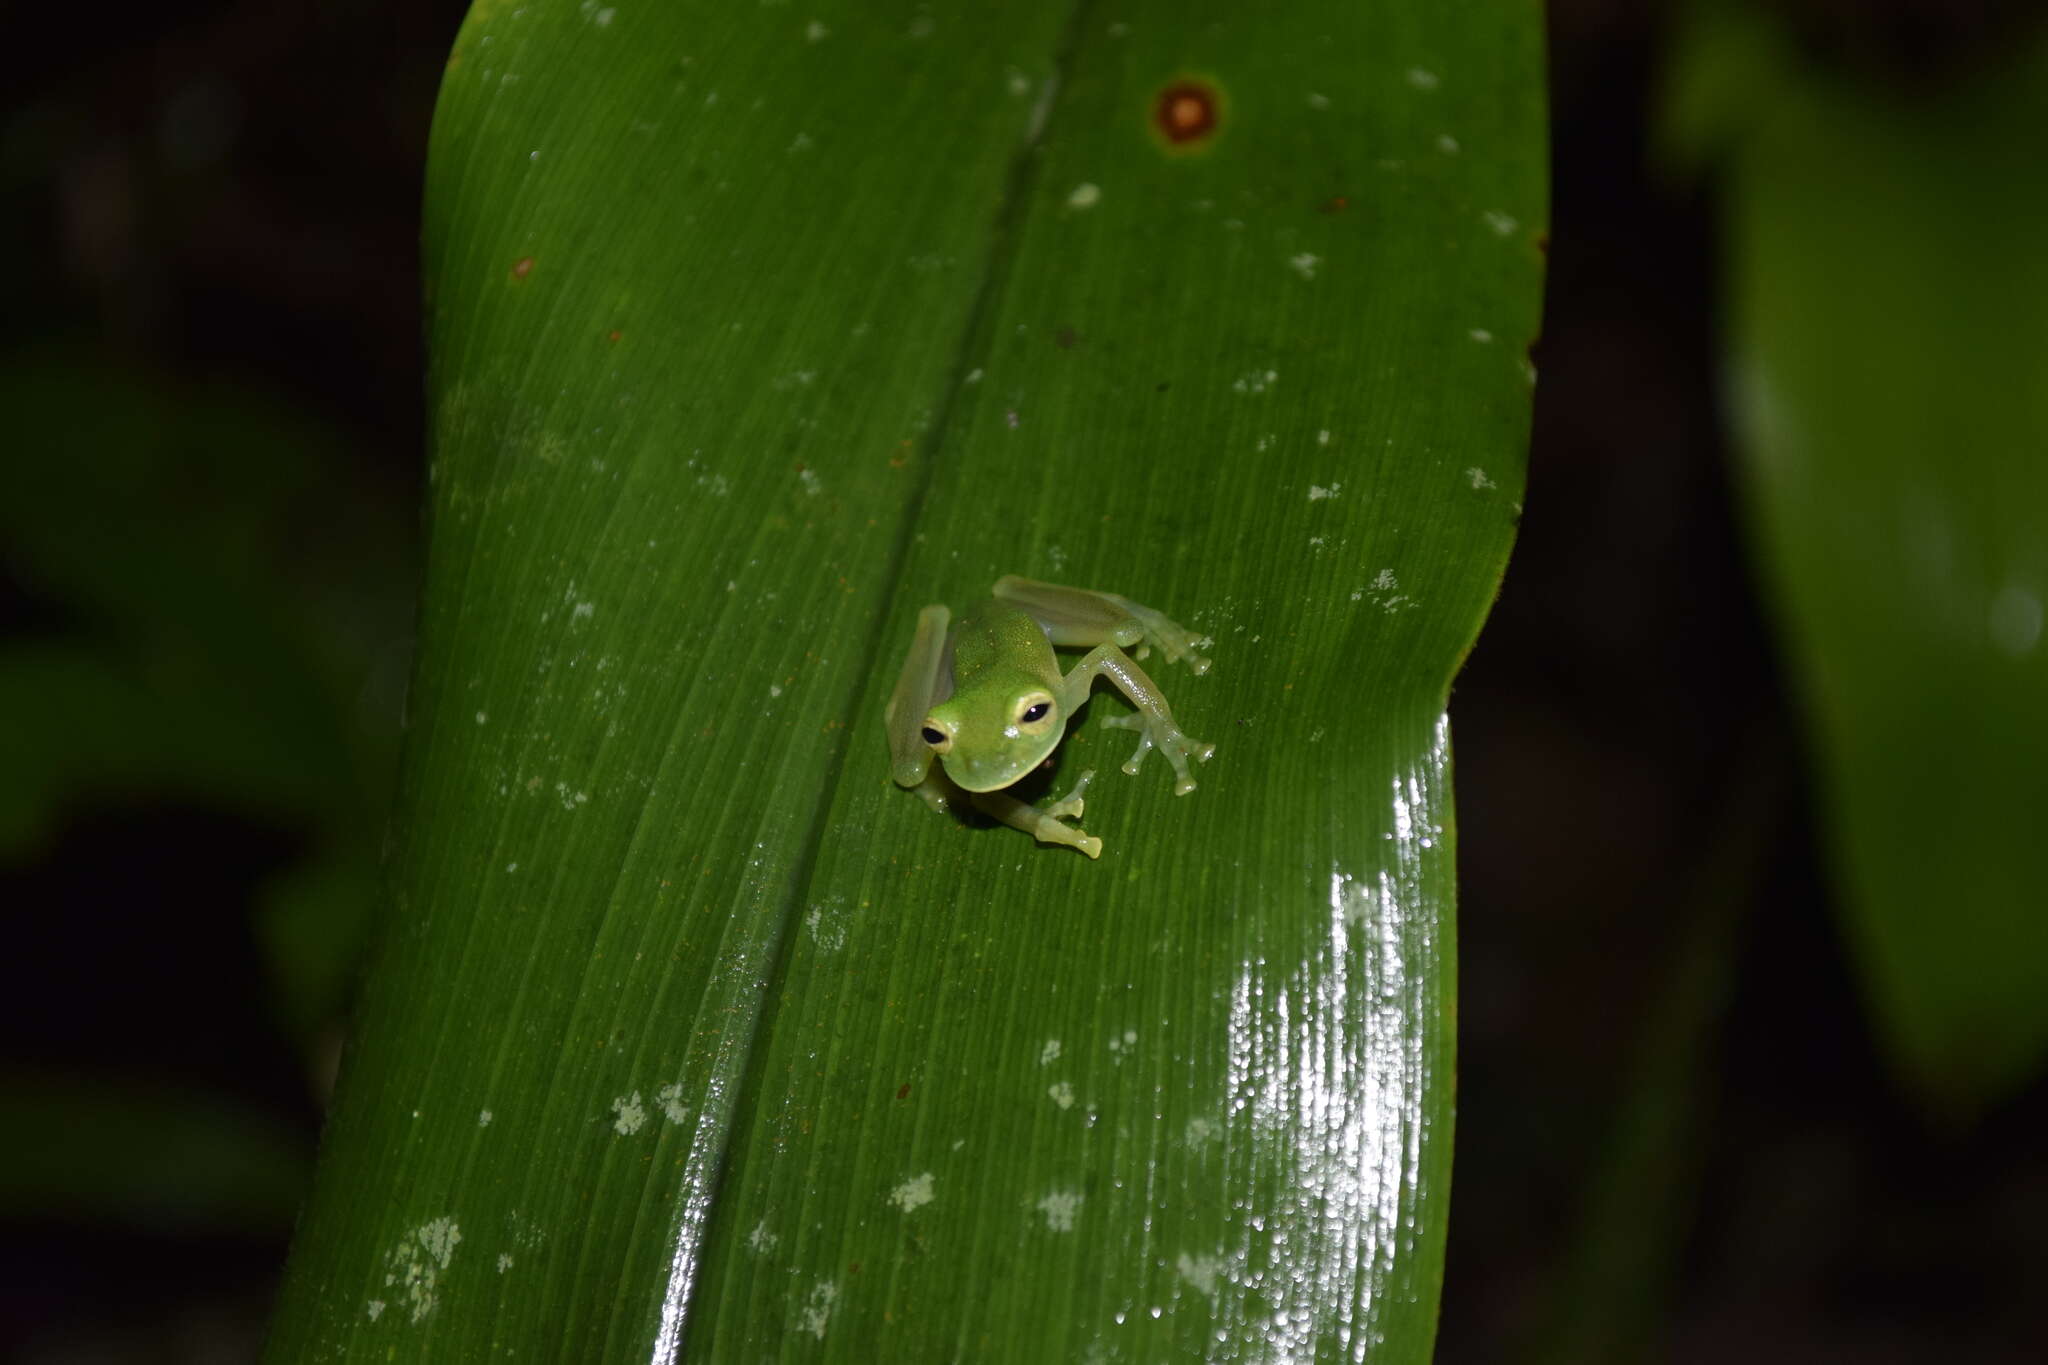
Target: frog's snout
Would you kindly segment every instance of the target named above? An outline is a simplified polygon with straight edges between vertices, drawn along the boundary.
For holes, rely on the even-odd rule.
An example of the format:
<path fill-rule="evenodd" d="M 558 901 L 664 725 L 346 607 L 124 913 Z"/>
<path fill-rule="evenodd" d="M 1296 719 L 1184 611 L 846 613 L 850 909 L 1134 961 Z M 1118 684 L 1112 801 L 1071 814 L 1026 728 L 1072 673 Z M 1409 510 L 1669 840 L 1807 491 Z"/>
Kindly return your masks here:
<path fill-rule="evenodd" d="M 1001 758 L 970 759 L 956 752 L 942 756 L 948 777 L 965 790 L 971 792 L 985 792 L 997 790 L 1011 785 L 1034 765 L 1017 766 L 1014 762 Z"/>

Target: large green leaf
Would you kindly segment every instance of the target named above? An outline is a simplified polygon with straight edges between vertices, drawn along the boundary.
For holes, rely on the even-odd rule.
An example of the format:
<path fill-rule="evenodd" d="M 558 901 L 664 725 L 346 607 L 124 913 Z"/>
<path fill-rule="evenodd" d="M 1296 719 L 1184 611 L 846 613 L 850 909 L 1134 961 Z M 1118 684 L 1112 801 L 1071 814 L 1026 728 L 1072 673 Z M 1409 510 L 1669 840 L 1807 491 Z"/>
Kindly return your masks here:
<path fill-rule="evenodd" d="M 2048 662 L 2041 634 L 2048 593 L 2048 354 L 2048 274 L 2037 225 L 2048 212 L 2039 133 L 2048 119 L 2048 34 L 2015 46 L 1987 67 L 1911 92 L 1800 66 L 1784 36 L 1740 7 L 1709 8 L 1687 39 L 1673 97 L 1674 131 L 1697 148 L 1711 144 L 1725 170 L 1731 386 L 1765 587 L 1803 686 L 1834 850 L 1843 922 L 1879 1026 L 1909 1083 L 1940 1109 L 1965 1114 L 2027 1083 L 2048 1051 L 2048 937 L 2039 836 L 2048 798 Z"/>
<path fill-rule="evenodd" d="M 1453 857 L 1445 693 L 1497 585 L 1519 508 L 1544 205 L 1538 17 L 1528 6 L 972 6 L 689 6 L 666 12 L 565 4 L 480 5 L 458 41 L 437 120 L 427 207 L 436 438 L 428 580 L 389 922 L 287 1280 L 272 1355 L 579 1359 L 1427 1359 L 1440 1277 L 1452 1100 Z M 918 607 L 973 598 L 1005 571 L 1122 591 L 1215 636 L 1213 670 L 1157 669 L 1182 723 L 1219 749 L 1184 799 L 1159 770 L 1116 774 L 1131 737 L 1077 725 L 1061 762 L 1101 769 L 1085 822 L 1108 846 L 1100 862 L 938 816 L 891 784 L 879 718 Z M 1189 147 L 1153 127 L 1162 89 L 1212 81 L 1221 123 Z"/>

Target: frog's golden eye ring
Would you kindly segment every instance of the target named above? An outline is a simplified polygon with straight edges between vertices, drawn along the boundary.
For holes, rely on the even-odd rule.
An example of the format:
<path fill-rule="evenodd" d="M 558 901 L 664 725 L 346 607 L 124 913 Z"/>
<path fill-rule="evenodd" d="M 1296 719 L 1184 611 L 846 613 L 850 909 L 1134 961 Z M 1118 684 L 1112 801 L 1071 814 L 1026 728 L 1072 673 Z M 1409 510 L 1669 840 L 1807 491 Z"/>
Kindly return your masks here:
<path fill-rule="evenodd" d="M 1020 700 L 1015 723 L 1020 726 L 1041 726 L 1049 717 L 1051 710 L 1051 698 L 1043 693 L 1033 693 Z"/>
<path fill-rule="evenodd" d="M 943 754 L 949 751 L 952 746 L 952 736 L 928 721 L 921 729 L 921 737 L 935 752 Z"/>

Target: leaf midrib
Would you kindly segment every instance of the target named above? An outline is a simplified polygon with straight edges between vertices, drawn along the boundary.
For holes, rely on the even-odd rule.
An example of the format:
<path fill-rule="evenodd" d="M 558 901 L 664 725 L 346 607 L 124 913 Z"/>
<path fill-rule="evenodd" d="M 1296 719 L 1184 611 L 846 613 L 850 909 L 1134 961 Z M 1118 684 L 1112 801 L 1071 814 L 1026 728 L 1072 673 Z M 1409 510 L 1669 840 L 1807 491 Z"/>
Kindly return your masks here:
<path fill-rule="evenodd" d="M 932 409 L 933 418 L 915 444 L 913 479 L 879 577 L 885 587 L 839 711 L 850 718 L 883 660 L 886 632 L 893 616 L 888 606 L 899 590 L 966 378 L 987 348 L 990 316 L 1008 281 L 1017 256 L 1016 245 L 1038 180 L 1039 152 L 1056 112 L 1096 0 L 1073 0 L 1054 44 L 1050 72 L 1010 160 L 989 224 L 971 301 L 965 311 Z M 783 903 L 774 915 L 766 949 L 765 986 L 747 993 L 752 1003 L 743 1045 L 729 1050 L 738 1064 L 705 1077 L 709 1091 L 730 1096 L 716 1123 L 714 1146 L 701 1177 L 703 1191 L 716 1191 L 724 1185 L 738 1100 L 766 1044 L 768 1012 L 763 1006 L 786 975 L 792 922 L 809 897 L 834 802 L 859 725 L 840 725 L 825 762 L 809 826 L 798 845 Z M 704 1199 L 696 1230 L 699 1242 L 689 1284 L 682 1292 L 676 1340 L 657 1344 L 657 1360 L 682 1358 L 701 1280 L 703 1242 L 710 1225 L 715 1194 Z M 686 1169 L 683 1182 L 686 1193 L 694 1185 Z M 706 1144 L 692 1143 L 692 1160 Z M 674 1264 L 683 1260 L 679 1243 Z"/>

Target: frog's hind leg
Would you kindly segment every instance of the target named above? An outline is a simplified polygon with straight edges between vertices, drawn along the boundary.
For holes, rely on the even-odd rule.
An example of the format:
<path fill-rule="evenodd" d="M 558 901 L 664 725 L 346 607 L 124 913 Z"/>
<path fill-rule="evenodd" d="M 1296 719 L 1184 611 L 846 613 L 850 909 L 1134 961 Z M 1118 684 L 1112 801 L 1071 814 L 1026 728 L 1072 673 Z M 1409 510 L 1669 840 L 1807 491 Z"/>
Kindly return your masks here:
<path fill-rule="evenodd" d="M 1145 659 L 1150 647 L 1158 647 L 1169 661 L 1186 660 L 1194 673 L 1205 673 L 1210 661 L 1194 651 L 1208 642 L 1157 611 L 1117 594 L 1060 586 L 1010 575 L 998 580 L 992 590 L 993 596 L 1028 613 L 1041 624 L 1053 645 L 1087 647 L 1108 644 L 1135 650 L 1136 658 Z"/>
<path fill-rule="evenodd" d="M 950 614 L 944 605 L 930 605 L 920 611 L 914 638 L 897 682 L 885 708 L 885 726 L 891 753 L 893 778 L 901 787 L 918 788 L 927 801 L 940 808 L 925 788 L 932 761 L 932 751 L 919 733 L 932 705 L 949 695 L 952 687 L 946 647 Z"/>

